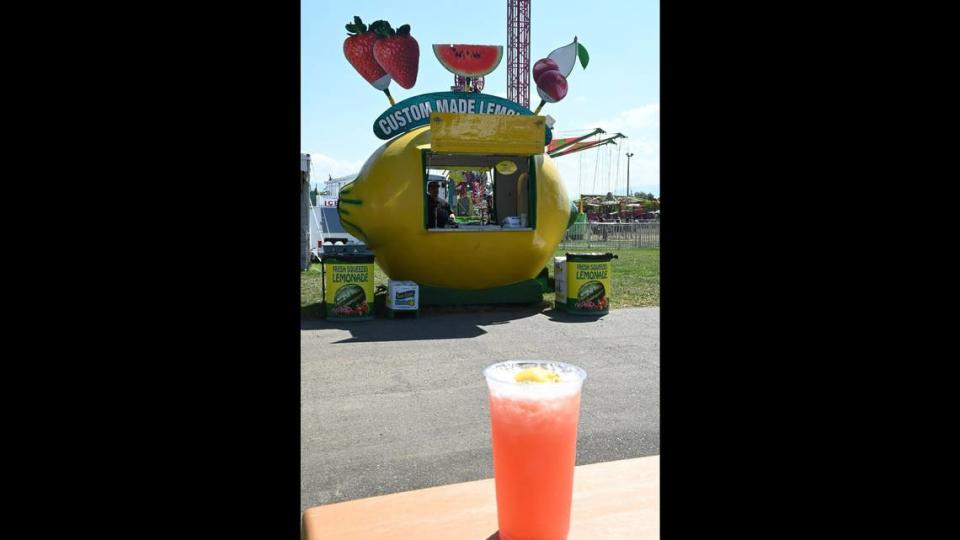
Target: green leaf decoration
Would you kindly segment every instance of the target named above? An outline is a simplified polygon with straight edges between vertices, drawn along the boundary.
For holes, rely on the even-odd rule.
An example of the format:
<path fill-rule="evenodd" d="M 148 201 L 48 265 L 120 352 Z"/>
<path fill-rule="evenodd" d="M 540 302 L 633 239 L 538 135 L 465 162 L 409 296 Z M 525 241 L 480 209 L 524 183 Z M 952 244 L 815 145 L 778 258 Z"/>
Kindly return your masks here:
<path fill-rule="evenodd" d="M 583 68 L 586 68 L 589 61 L 589 55 L 585 47 L 580 43 L 578 43 L 578 57 L 580 61 Z"/>
<path fill-rule="evenodd" d="M 371 23 L 370 28 L 373 31 L 379 36 L 384 37 L 393 36 L 395 32 L 387 21 L 383 20 L 379 20 Z"/>

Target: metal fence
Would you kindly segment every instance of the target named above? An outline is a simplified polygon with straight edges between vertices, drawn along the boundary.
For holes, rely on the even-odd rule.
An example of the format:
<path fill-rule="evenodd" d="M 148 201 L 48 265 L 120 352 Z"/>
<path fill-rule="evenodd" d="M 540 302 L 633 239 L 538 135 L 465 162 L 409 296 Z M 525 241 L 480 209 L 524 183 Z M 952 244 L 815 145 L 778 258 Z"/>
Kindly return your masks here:
<path fill-rule="evenodd" d="M 633 248 L 660 248 L 660 221 L 647 221 L 630 223 L 575 223 L 566 232 L 558 248 L 565 249 L 580 249 L 603 248 L 610 249 Z"/>

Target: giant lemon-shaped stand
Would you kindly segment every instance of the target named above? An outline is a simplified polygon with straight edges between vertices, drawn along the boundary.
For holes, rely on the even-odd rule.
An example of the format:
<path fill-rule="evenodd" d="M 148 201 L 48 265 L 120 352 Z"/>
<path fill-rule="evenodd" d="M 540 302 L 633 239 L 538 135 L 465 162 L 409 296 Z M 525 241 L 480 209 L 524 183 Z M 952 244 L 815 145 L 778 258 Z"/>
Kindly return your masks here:
<path fill-rule="evenodd" d="M 425 226 L 426 184 L 424 160 L 431 150 L 431 131 L 428 125 L 401 135 L 381 146 L 364 164 L 355 181 L 343 188 L 340 194 L 339 215 L 345 229 L 365 242 L 374 253 L 378 264 L 392 280 L 414 280 L 421 288 L 421 305 L 531 302 L 540 300 L 547 289 L 545 268 L 566 230 L 571 213 L 571 205 L 553 161 L 546 154 L 535 154 L 527 181 L 535 187 L 529 192 L 535 199 L 535 215 L 531 228 L 490 230 L 428 230 Z"/>

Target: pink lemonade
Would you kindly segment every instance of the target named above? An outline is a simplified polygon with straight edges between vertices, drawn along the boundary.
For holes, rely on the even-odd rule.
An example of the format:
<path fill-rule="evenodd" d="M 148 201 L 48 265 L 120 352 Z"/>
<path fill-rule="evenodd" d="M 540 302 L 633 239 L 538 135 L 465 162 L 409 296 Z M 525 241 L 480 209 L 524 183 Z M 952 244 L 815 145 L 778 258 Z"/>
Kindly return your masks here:
<path fill-rule="evenodd" d="M 501 540 L 566 540 L 569 529 L 574 469 L 576 458 L 576 440 L 582 380 L 586 377 L 583 370 L 570 365 L 553 362 L 503 362 L 485 370 L 488 380 L 498 521 Z M 559 374 L 559 380 L 518 383 L 513 377 L 530 366 L 537 366 L 549 372 Z"/>

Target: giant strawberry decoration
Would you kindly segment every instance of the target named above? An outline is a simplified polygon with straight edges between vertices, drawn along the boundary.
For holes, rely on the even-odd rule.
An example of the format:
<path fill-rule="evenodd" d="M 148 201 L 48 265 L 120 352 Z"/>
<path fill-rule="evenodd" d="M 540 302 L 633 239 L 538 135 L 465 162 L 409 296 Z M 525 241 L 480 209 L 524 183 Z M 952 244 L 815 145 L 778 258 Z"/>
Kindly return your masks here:
<path fill-rule="evenodd" d="M 374 46 L 378 36 L 372 29 L 368 30 L 367 25 L 363 24 L 359 16 L 354 16 L 354 23 L 345 25 L 350 34 L 343 43 L 343 52 L 349 62 L 363 78 L 371 84 L 388 74 L 377 62 L 374 56 Z"/>
<path fill-rule="evenodd" d="M 417 79 L 419 56 L 419 44 L 410 34 L 410 25 L 406 24 L 394 30 L 387 21 L 378 20 L 371 24 L 370 28 L 377 34 L 378 38 L 373 46 L 373 55 L 377 62 L 402 88 L 409 89 L 413 87 Z"/>

